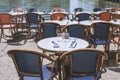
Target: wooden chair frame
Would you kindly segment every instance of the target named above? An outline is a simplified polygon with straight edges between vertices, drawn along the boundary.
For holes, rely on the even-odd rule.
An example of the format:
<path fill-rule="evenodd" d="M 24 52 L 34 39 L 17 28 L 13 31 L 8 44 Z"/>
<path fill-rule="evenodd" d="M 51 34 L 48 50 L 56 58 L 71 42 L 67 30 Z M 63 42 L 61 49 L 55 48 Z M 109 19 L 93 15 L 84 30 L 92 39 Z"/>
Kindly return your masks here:
<path fill-rule="evenodd" d="M 107 53 L 104 52 L 99 50 L 88 48 L 85 49 L 79 49 L 67 52 L 66 52 L 60 57 L 62 64 L 63 70 L 63 74 L 64 80 L 66 80 L 66 76 L 67 77 L 71 80 L 73 79 L 71 78 L 78 77 L 90 76 L 94 76 L 94 80 L 97 80 L 96 74 L 98 74 L 96 73 L 100 71 L 101 74 L 101 72 L 103 67 L 103 63 L 105 59 L 106 61 L 108 57 L 107 58 Z M 96 64 L 95 72 L 93 73 L 74 73 L 72 69 L 72 54 L 74 54 L 76 52 L 83 52 L 81 51 L 90 52 L 88 51 L 92 52 L 96 52 L 94 53 L 98 54 L 98 59 L 97 57 L 96 61 L 97 59 Z M 70 70 L 69 68 L 70 72 L 70 76 L 67 76 L 66 73 L 69 73 L 65 71 L 65 65 L 68 64 L 69 64 Z"/>
<path fill-rule="evenodd" d="M 50 15 L 52 21 L 53 20 L 60 20 L 69 19 L 68 16 L 68 14 L 60 12 L 58 13 L 54 13 Z"/>
<path fill-rule="evenodd" d="M 13 37 L 13 33 L 17 32 L 16 31 L 16 24 L 17 23 L 13 22 L 12 17 L 10 14 L 5 13 L 1 13 L 0 16 L 0 27 L 1 31 L 0 40 L 1 43 L 1 39 L 3 35 L 4 37 L 4 29 L 9 29 L 10 33 L 11 33 L 11 37 Z"/>
<path fill-rule="evenodd" d="M 89 31 L 88 26 L 80 24 L 69 24 L 71 25 L 66 25 L 62 30 L 61 32 L 69 32 L 66 30 L 70 27 L 73 27 L 74 29 L 74 26 L 83 27 L 84 28 L 84 32 L 81 34 L 85 35 L 84 38 L 85 40 L 89 40 Z"/>
<path fill-rule="evenodd" d="M 29 76 L 40 77 L 40 80 L 44 80 L 43 77 L 44 73 L 43 75 L 42 69 L 42 65 L 43 61 L 44 58 L 50 60 L 52 63 L 51 68 L 51 72 L 50 79 L 52 80 L 53 76 L 54 78 L 53 73 L 53 69 L 55 65 L 55 63 L 56 61 L 50 57 L 42 53 L 34 51 L 28 50 L 16 49 L 12 49 L 7 52 L 8 54 L 12 59 L 15 65 L 19 78 L 19 80 L 23 80 L 24 75 L 25 76 Z M 20 70 L 19 65 L 20 64 L 18 64 L 16 59 L 17 59 L 15 55 L 14 54 L 20 54 L 20 53 L 28 54 L 32 54 L 38 56 L 39 58 L 38 63 L 39 63 L 38 67 L 41 68 L 38 70 L 40 70 L 38 74 L 38 72 L 36 73 L 31 73 L 33 72 L 29 73 L 31 72 L 22 71 Z M 17 52 L 18 52 L 19 53 L 17 53 Z M 21 54 L 21 55 L 22 55 L 23 54 Z M 23 65 L 23 67 L 24 67 L 24 66 Z"/>

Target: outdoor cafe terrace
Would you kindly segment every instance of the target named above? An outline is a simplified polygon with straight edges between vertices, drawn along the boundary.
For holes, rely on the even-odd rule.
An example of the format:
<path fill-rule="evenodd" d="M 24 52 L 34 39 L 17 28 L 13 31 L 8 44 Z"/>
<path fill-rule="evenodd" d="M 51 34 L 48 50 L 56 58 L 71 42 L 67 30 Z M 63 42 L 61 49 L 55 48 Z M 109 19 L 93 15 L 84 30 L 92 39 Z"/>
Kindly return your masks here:
<path fill-rule="evenodd" d="M 120 80 L 120 54 L 119 50 L 120 30 L 120 8 L 118 7 L 113 8 L 111 7 L 107 8 L 109 7 L 104 8 L 102 4 L 101 7 L 97 7 L 95 8 L 91 7 L 91 9 L 85 8 L 85 5 L 83 4 L 84 7 L 71 7 L 75 9 L 68 9 L 61 7 L 51 7 L 51 10 L 43 11 L 37 8 L 33 8 L 33 7 L 29 9 L 27 8 L 25 9 L 21 7 L 19 8 L 13 8 L 12 7 L 10 11 L 2 12 L 0 10 L 0 67 L 0 80 L 17 80 L 24 75 L 34 76 L 33 74 L 26 74 L 22 73 L 22 69 L 24 71 L 32 72 L 33 71 L 37 71 L 34 74 L 39 73 L 35 76 L 39 76 L 38 78 L 32 77 L 28 78 L 25 76 L 24 79 L 26 80 L 30 80 L 31 78 L 35 78 L 35 80 L 39 80 L 40 75 L 41 74 L 39 74 L 41 70 L 39 69 L 38 64 L 40 67 L 42 62 L 44 66 L 47 66 L 47 68 L 41 68 L 45 69 L 46 74 L 43 70 L 44 80 L 48 80 L 47 77 L 51 78 L 54 77 L 53 80 L 67 80 L 70 76 L 71 74 L 68 75 L 67 69 L 65 68 L 66 64 L 70 71 L 74 70 L 78 72 L 81 70 L 87 72 L 95 67 L 95 72 L 96 70 L 94 77 L 97 78 L 101 78 L 98 80 Z M 85 75 L 84 77 L 76 78 L 76 74 L 73 74 L 75 80 L 92 80 L 93 76 L 91 77 L 86 74 L 82 74 L 82 76 Z M 69 68 L 68 65 L 70 66 L 74 63 L 74 67 Z M 77 55 L 68 56 L 68 54 L 74 54 L 73 53 Z M 94 58 L 94 52 L 97 56 L 98 53 L 99 58 L 95 56 Z M 92 56 L 87 54 L 87 52 L 92 55 Z M 91 65 L 91 64 L 95 64 L 96 66 Z M 97 73 L 100 72 L 101 76 Z M 42 56 L 44 58 L 42 58 L 38 56 Z M 78 64 L 81 64 L 82 62 L 83 66 Z M 78 54 L 76 51 L 80 52 Z M 77 61 L 73 62 L 71 62 L 75 60 Z M 86 63 L 88 65 L 86 68 Z M 19 63 L 17 66 L 17 62 Z M 50 73 L 46 72 L 49 71 Z M 82 55 L 80 55 L 81 52 Z M 47 59 L 42 59 L 45 58 Z M 28 66 L 30 67 L 25 67 Z M 78 68 L 81 67 L 83 68 Z"/>

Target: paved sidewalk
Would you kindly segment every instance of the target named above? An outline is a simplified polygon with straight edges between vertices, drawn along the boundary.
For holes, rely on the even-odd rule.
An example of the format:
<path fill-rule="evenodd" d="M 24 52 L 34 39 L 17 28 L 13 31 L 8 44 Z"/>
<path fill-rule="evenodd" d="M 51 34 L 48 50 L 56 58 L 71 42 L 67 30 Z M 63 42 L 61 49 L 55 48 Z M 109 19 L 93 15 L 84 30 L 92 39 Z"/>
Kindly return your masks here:
<path fill-rule="evenodd" d="M 28 40 L 26 44 L 21 44 L 25 41 L 23 40 L 22 40 L 19 42 L 13 42 L 2 39 L 2 40 L 0 44 L 0 80 L 18 80 L 18 76 L 15 68 L 13 63 L 11 59 L 7 54 L 7 51 L 10 49 L 16 48 L 28 50 L 33 50 L 41 52 L 43 51 L 39 49 L 36 42 L 32 39 Z M 110 64 L 110 66 L 106 66 L 106 70 L 107 70 L 106 72 L 102 74 L 102 76 L 101 80 L 120 80 L 120 64 L 117 66 L 114 65 L 114 61 L 111 61 Z M 100 46 L 96 48 L 101 50 L 103 49 L 102 46 Z M 111 49 L 115 49 L 114 48 L 113 44 Z"/>

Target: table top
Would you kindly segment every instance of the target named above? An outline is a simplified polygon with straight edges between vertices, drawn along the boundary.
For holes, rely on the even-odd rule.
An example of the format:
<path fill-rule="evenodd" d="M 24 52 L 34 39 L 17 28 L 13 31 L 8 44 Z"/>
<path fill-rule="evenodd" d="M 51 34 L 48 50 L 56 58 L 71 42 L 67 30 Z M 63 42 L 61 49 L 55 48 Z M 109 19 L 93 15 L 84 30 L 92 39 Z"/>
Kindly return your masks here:
<path fill-rule="evenodd" d="M 81 21 L 80 24 L 84 25 L 91 26 L 92 23 L 101 22 L 107 22 L 109 21 L 97 20 L 84 20 L 86 21 Z"/>
<path fill-rule="evenodd" d="M 85 48 L 89 46 L 89 43 L 85 40 L 78 38 L 70 37 L 67 39 L 63 39 L 60 37 L 49 37 L 51 38 L 46 38 L 39 41 L 38 41 L 37 45 L 38 43 L 38 47 L 42 48 L 41 49 L 53 52 L 63 52 L 70 51 L 76 49 Z M 58 45 L 56 46 L 52 45 L 55 44 L 54 43 Z M 71 46 L 71 43 L 73 43 L 73 46 Z"/>
<path fill-rule="evenodd" d="M 120 25 L 120 19 L 115 19 L 117 20 L 112 20 L 109 22 L 115 25 Z"/>
<path fill-rule="evenodd" d="M 9 14 L 14 15 L 12 16 L 17 15 L 22 15 L 28 13 L 26 12 L 9 12 Z M 46 13 L 42 12 L 33 12 L 31 13 L 36 13 L 42 15 Z"/>
<path fill-rule="evenodd" d="M 65 20 L 60 21 L 58 20 L 47 20 L 44 22 L 54 22 L 60 24 L 61 26 L 73 24 L 78 24 L 78 21 Z"/>
<path fill-rule="evenodd" d="M 94 12 L 82 11 L 83 12 L 78 12 L 74 13 L 76 12 L 71 12 L 72 15 L 75 15 L 83 13 L 94 14 L 98 15 L 99 14 L 103 12 L 106 12 L 104 11 L 100 11 Z"/>
<path fill-rule="evenodd" d="M 115 11 L 117 12 L 112 12 L 112 14 L 120 14 L 120 11 Z"/>
<path fill-rule="evenodd" d="M 52 14 L 59 13 L 70 14 L 67 12 L 50 12 L 47 14 L 51 15 Z"/>
<path fill-rule="evenodd" d="M 87 11 L 75 12 L 74 11 L 70 13 L 73 15 L 78 15 L 76 14 L 86 13 L 90 14 L 92 13 Z"/>
<path fill-rule="evenodd" d="M 22 15 L 26 13 L 23 12 L 9 12 L 9 14 L 14 16 L 15 15 Z"/>

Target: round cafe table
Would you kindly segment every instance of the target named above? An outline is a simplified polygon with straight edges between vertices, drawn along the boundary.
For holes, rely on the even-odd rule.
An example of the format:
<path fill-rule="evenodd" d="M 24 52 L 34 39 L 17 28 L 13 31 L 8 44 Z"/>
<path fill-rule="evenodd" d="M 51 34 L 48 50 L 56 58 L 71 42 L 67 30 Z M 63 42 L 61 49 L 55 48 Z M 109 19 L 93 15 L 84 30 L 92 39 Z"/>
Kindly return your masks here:
<path fill-rule="evenodd" d="M 78 24 L 78 21 L 65 20 L 60 21 L 58 20 L 47 20 L 44 22 L 54 22 L 60 24 L 62 26 L 73 24 Z"/>
<path fill-rule="evenodd" d="M 80 24 L 90 26 L 94 23 L 99 22 L 107 22 L 109 21 L 97 20 L 84 20 L 86 21 L 81 21 Z"/>
<path fill-rule="evenodd" d="M 39 41 L 38 41 L 37 45 L 38 43 L 38 48 L 39 46 L 42 50 L 46 51 L 55 52 L 57 54 L 58 54 L 57 62 L 58 64 L 58 72 L 59 80 L 62 80 L 61 73 L 61 63 L 60 58 L 61 54 L 67 51 L 75 50 L 76 49 L 85 48 L 89 46 L 89 43 L 86 41 L 82 39 L 78 38 L 70 37 L 67 39 L 63 39 L 60 37 L 49 37 L 51 38 L 46 38 Z M 72 46 L 71 47 L 72 41 L 74 44 L 74 42 L 76 43 Z M 56 46 L 52 45 L 54 44 L 58 46 Z"/>
<path fill-rule="evenodd" d="M 85 40 L 78 38 L 70 37 L 67 39 L 63 39 L 60 37 L 49 37 L 51 38 L 46 38 L 39 41 L 37 42 L 39 43 L 37 43 L 40 48 L 47 51 L 56 52 L 61 52 L 70 51 L 76 49 L 84 48 L 88 47 L 89 43 Z M 58 47 L 55 47 L 51 45 L 51 42 L 53 41 L 58 44 Z M 76 45 L 72 47 L 70 47 L 70 43 L 73 41 L 76 41 Z"/>

